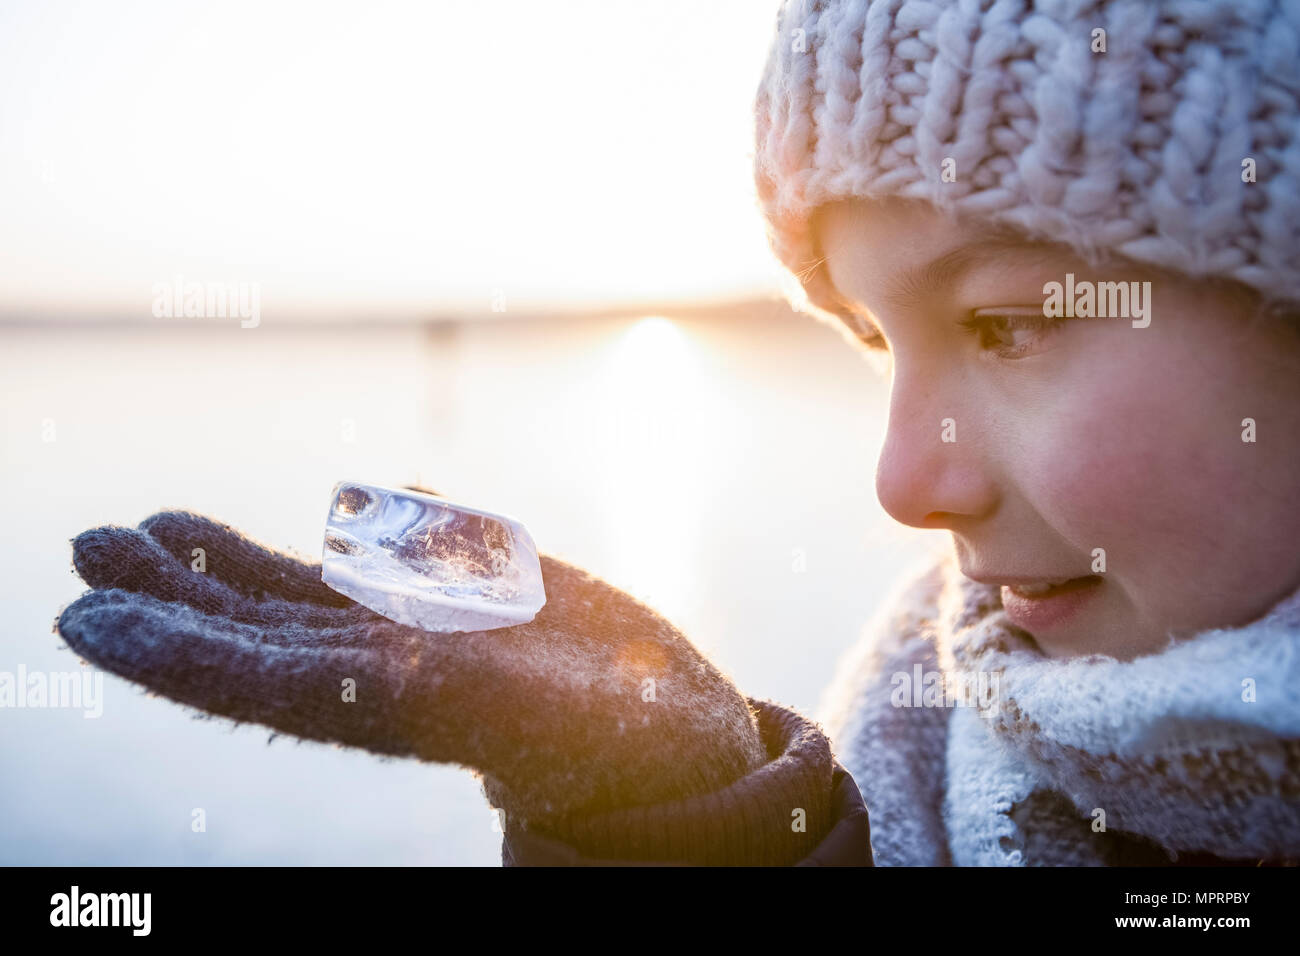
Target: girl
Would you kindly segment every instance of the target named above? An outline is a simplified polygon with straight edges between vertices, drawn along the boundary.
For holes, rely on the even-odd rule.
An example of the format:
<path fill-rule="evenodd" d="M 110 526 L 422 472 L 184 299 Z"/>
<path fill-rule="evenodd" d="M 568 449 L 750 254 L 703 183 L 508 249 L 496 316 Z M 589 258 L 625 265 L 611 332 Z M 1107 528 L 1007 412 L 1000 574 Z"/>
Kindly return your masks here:
<path fill-rule="evenodd" d="M 305 737 L 474 768 L 505 819 L 504 862 L 580 864 L 1025 865 L 1289 862 L 1300 855 L 1300 500 L 1300 274 L 1300 11 L 1270 3 L 1017 3 L 809 0 L 783 5 L 757 101 L 755 176 L 774 251 L 801 283 L 795 303 L 888 363 L 892 396 L 875 491 L 897 521 L 952 533 L 952 553 L 907 584 L 843 662 L 815 723 L 776 703 L 746 698 L 655 612 L 577 568 L 543 555 L 548 605 L 527 625 L 440 641 L 374 615 L 320 584 L 320 569 L 257 545 L 229 527 L 189 513 L 159 513 L 136 528 L 95 528 L 76 539 L 73 560 L 92 590 L 61 614 L 59 630 L 80 655 L 185 704 Z M 367 691 L 339 705 L 341 676 Z M 194 547 L 207 551 L 206 575 L 187 568 Z"/>
<path fill-rule="evenodd" d="M 847 325 L 864 348 L 886 350 L 892 365 L 889 427 L 875 482 L 882 505 L 902 523 L 952 532 L 952 558 L 922 579 L 842 668 L 821 715 L 869 807 L 876 863 L 1024 864 L 1117 862 L 1212 856 L 1255 860 L 1300 854 L 1300 547 L 1300 456 L 1300 292 L 1297 178 L 1300 173 L 1300 8 L 1277 4 L 865 3 L 793 3 L 784 8 L 758 101 L 758 183 L 775 250 L 803 281 L 810 312 Z M 913 707 L 894 679 L 918 670 L 950 684 L 996 688 L 988 707 Z"/>

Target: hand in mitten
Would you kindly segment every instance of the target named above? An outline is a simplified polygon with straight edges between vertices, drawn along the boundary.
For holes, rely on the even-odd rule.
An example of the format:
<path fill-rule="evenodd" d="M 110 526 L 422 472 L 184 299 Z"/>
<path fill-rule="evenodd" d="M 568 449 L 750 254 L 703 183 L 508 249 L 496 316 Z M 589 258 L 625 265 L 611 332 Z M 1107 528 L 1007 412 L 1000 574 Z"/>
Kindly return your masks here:
<path fill-rule="evenodd" d="M 690 862 L 791 863 L 810 848 L 830 811 L 825 802 L 831 760 L 828 746 L 811 725 L 804 731 L 817 758 L 811 780 L 783 775 L 770 806 L 738 815 L 726 788 L 771 761 L 749 702 L 674 626 L 636 599 L 552 555 L 540 555 L 547 602 L 532 622 L 494 630 L 441 634 L 396 624 L 322 584 L 321 567 L 263 547 L 227 526 L 200 515 L 174 511 L 155 514 L 135 528 L 109 526 L 86 531 L 74 540 L 74 566 L 91 589 L 60 614 L 58 630 L 79 656 L 185 705 L 308 739 L 345 744 L 378 753 L 463 765 L 481 773 L 488 798 L 506 812 L 508 825 L 608 849 L 619 844 L 618 822 L 644 805 L 680 805 L 691 818 L 680 833 L 667 832 L 625 849 L 634 859 L 655 853 Z M 809 817 L 806 835 L 791 832 L 791 812 L 800 806 Z M 195 548 L 205 551 L 205 571 L 190 569 Z M 355 680 L 355 701 L 345 700 L 344 681 Z"/>

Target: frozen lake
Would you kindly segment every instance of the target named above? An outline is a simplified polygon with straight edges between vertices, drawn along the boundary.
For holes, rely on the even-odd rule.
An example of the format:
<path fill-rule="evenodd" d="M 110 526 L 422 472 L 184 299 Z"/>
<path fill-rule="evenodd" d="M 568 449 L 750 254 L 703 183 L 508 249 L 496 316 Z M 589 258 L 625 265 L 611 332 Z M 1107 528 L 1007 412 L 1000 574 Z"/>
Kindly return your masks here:
<path fill-rule="evenodd" d="M 159 508 L 183 507 L 211 515 L 270 545 L 318 558 L 330 490 L 341 477 L 381 484 L 424 483 L 453 499 L 520 517 L 542 550 L 574 562 L 648 602 L 673 621 L 745 692 L 812 713 L 839 657 L 895 579 L 947 536 L 901 528 L 884 515 L 875 499 L 873 473 L 884 425 L 885 383 L 834 334 L 812 320 L 770 312 L 751 319 L 586 319 L 432 325 L 240 327 L 236 324 L 0 327 L 4 427 L 0 495 L 8 506 L 0 580 L 6 614 L 0 634 L 0 671 L 69 671 L 80 667 L 51 626 L 60 611 L 86 588 L 72 570 L 69 538 L 96 524 L 134 524 Z M 469 772 L 280 737 L 268 746 L 269 729 L 193 719 L 183 708 L 106 674 L 101 718 L 70 709 L 0 709 L 0 864 L 500 864 L 500 841 L 487 803 Z M 206 811 L 206 833 L 189 829 L 194 807 Z"/>

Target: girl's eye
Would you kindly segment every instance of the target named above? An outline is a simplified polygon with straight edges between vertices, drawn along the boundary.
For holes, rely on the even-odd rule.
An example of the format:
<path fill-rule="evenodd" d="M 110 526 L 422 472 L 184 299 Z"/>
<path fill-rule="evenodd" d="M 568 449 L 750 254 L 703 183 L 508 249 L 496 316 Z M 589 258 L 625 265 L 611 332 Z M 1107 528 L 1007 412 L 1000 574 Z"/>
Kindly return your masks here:
<path fill-rule="evenodd" d="M 959 322 L 960 326 L 976 336 L 980 348 L 992 352 L 1001 358 L 1010 359 L 1018 358 L 1035 351 L 1043 338 L 1063 325 L 1064 319 L 1043 316 L 1041 307 L 977 310 L 969 317 Z"/>

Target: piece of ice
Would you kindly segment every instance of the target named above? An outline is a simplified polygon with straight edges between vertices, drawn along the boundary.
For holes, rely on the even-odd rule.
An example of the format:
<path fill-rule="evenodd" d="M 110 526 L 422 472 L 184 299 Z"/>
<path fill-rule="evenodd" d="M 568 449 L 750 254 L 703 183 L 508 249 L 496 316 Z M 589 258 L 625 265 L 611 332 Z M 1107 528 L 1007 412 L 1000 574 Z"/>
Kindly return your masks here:
<path fill-rule="evenodd" d="M 335 486 L 324 539 L 322 579 L 326 585 L 393 621 L 435 632 L 464 632 L 508 627 L 532 620 L 547 601 L 536 545 L 523 525 L 507 516 L 485 512 L 422 493 L 345 481 Z"/>

